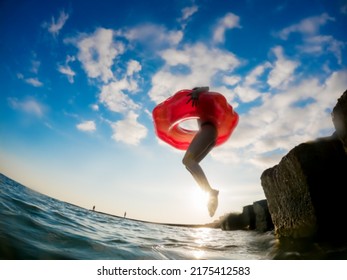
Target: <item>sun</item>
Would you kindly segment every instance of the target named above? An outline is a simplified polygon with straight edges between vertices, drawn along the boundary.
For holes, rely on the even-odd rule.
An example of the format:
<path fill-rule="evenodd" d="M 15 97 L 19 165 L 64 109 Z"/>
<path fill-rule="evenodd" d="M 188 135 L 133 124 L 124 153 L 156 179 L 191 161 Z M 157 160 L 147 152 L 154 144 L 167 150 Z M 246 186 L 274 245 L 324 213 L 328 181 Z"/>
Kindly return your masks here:
<path fill-rule="evenodd" d="M 195 209 L 199 210 L 203 210 L 207 208 L 206 207 L 208 200 L 208 193 L 207 193 L 196 187 L 192 189 L 191 193 L 192 205 Z"/>

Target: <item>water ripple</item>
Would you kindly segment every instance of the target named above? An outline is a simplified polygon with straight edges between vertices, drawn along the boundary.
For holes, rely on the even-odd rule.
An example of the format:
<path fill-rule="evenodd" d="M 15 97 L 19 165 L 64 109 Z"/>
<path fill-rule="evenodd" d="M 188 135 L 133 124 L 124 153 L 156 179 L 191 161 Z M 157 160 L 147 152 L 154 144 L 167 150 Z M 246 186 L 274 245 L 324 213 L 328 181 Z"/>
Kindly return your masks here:
<path fill-rule="evenodd" d="M 103 214 L 78 207 L 43 195 L 33 191 L 5 177 L 0 174 L 0 259 L 170 259 L 262 259 L 267 257 L 273 246 L 266 241 L 274 237 L 243 231 L 227 232 L 217 229 L 177 227 L 139 222 Z"/>

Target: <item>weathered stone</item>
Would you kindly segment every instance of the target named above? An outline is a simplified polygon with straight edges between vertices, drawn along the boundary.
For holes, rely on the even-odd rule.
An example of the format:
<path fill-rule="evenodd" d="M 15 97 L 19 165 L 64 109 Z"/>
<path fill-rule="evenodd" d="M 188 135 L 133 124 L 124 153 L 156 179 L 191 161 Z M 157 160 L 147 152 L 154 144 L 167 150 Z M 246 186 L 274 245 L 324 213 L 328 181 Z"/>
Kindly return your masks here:
<path fill-rule="evenodd" d="M 264 171 L 261 177 L 261 181 L 275 228 L 275 232 L 278 237 L 286 237 L 303 238 L 307 237 L 324 238 L 334 237 L 338 238 L 346 236 L 341 230 L 340 226 L 343 222 L 347 212 L 345 205 L 347 190 L 347 156 L 344 151 L 342 143 L 339 139 L 332 137 L 326 137 L 312 142 L 300 144 L 289 152 L 281 161 L 278 165 Z"/>
<path fill-rule="evenodd" d="M 254 230 L 256 227 L 255 215 L 253 205 L 248 205 L 243 207 L 242 218 L 245 225 L 249 230 Z"/>
<path fill-rule="evenodd" d="M 220 225 L 221 229 L 226 230 L 255 230 L 263 232 L 268 231 L 273 229 L 273 225 L 267 204 L 267 202 L 264 198 L 264 200 L 257 201 L 250 205 L 243 207 L 243 211 L 241 214 L 237 213 L 232 213 L 228 215 L 221 221 Z"/>
<path fill-rule="evenodd" d="M 342 142 L 343 143 L 345 152 L 347 153 L 347 89 L 340 98 L 339 98 L 337 103 L 333 110 L 332 114 L 332 118 L 336 131 L 336 133 L 339 138 Z"/>
<path fill-rule="evenodd" d="M 241 230 L 245 229 L 245 225 L 243 219 L 242 214 L 238 213 L 232 213 L 228 215 L 227 215 L 225 219 L 221 222 L 221 229 L 224 230 Z"/>
<path fill-rule="evenodd" d="M 268 231 L 273 229 L 273 225 L 270 213 L 269 212 L 268 207 L 267 200 L 263 200 L 257 201 L 253 203 L 253 209 L 255 217 L 255 229 L 258 231 L 263 232 Z"/>

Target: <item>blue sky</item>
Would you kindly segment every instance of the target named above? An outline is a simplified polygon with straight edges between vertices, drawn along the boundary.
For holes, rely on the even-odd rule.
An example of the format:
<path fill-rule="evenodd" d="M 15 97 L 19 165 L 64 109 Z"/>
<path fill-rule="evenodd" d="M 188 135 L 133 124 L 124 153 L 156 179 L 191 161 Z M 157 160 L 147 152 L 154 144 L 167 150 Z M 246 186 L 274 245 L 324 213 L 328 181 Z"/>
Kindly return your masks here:
<path fill-rule="evenodd" d="M 42 193 L 90 209 L 94 204 L 97 210 L 119 215 L 127 211 L 127 217 L 160 222 L 197 223 L 209 222 L 228 212 L 242 211 L 242 207 L 265 197 L 260 182 L 260 175 L 265 169 L 274 166 L 293 146 L 330 134 L 334 131 L 330 113 L 338 98 L 347 87 L 346 50 L 347 2 L 342 0 L 260 1 L 253 0 L 241 1 L 185 1 L 181 0 L 165 1 L 91 1 L 15 1 L 3 0 L 0 5 L 0 172 Z M 220 190 L 220 204 L 214 218 L 210 218 L 196 183 L 181 163 L 183 153 L 159 141 L 154 132 L 151 112 L 157 104 L 179 90 L 205 85 L 225 95 L 240 116 L 239 124 L 229 141 L 215 150 L 201 163 L 212 186 Z"/>

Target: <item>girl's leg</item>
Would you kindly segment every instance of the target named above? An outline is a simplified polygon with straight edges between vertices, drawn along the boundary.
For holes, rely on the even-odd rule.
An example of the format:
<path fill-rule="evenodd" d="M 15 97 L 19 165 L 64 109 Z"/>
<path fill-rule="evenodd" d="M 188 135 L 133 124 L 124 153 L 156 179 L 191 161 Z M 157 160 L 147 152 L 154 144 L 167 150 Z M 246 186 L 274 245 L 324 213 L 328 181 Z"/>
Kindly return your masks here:
<path fill-rule="evenodd" d="M 189 171 L 202 189 L 207 192 L 210 192 L 212 189 L 199 163 L 211 150 L 215 144 L 217 133 L 216 128 L 212 125 L 203 125 L 192 141 L 186 152 L 182 161 L 185 166 Z"/>
<path fill-rule="evenodd" d="M 203 125 L 190 144 L 182 161 L 191 174 L 203 191 L 208 192 L 210 196 L 209 197 L 208 207 L 211 217 L 213 216 L 218 205 L 218 191 L 212 189 L 199 163 L 211 150 L 215 145 L 216 140 L 217 136 L 217 132 L 216 128 L 212 125 Z"/>

